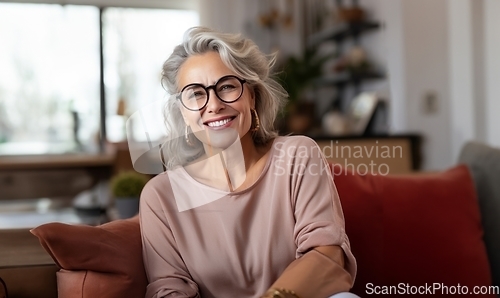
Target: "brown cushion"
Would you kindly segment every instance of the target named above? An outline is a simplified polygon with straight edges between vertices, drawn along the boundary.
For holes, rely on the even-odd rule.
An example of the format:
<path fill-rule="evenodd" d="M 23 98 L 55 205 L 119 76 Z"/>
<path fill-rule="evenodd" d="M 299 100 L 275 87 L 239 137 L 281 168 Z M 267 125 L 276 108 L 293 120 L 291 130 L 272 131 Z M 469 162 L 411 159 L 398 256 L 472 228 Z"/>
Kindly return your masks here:
<path fill-rule="evenodd" d="M 66 289 L 82 289 L 69 296 L 64 294 L 64 297 L 144 297 L 147 284 L 147 280 L 142 258 L 142 249 L 139 222 L 137 216 L 130 219 L 114 221 L 97 227 L 56 223 L 44 224 L 30 231 L 39 238 L 41 244 L 60 268 L 65 269 L 58 276 L 58 287 L 59 291 Z M 67 271 L 83 271 L 63 279 L 59 276 Z"/>

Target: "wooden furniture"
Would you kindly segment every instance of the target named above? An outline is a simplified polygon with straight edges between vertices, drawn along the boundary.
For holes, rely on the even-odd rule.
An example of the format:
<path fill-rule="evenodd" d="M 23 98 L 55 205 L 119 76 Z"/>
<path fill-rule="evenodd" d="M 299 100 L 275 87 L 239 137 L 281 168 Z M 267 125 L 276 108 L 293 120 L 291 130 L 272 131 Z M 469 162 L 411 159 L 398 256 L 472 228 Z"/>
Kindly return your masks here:
<path fill-rule="evenodd" d="M 72 197 L 82 191 L 91 187 L 100 180 L 109 178 L 112 175 L 115 162 L 115 152 L 108 152 L 104 154 L 80 154 L 17 156 L 0 156 L 0 200 L 33 198 L 50 197 Z"/>
<path fill-rule="evenodd" d="M 71 207 L 72 200 L 77 194 L 94 186 L 98 181 L 109 179 L 113 173 L 115 165 L 116 155 L 113 150 L 102 154 L 27 155 L 23 156 L 0 156 L 0 200 L 11 200 L 2 202 L 3 210 L 0 211 L 8 215 L 12 206 L 16 206 L 16 212 L 33 199 L 40 198 L 51 198 L 51 211 L 60 212 L 60 208 Z M 52 259 L 39 243 L 38 239 L 25 228 L 5 229 L 0 225 L 0 277 L 5 281 L 10 297 L 24 298 L 35 297 L 57 298 L 56 273 L 58 269 Z"/>
<path fill-rule="evenodd" d="M 363 173 L 365 172 L 379 174 L 400 174 L 409 173 L 420 169 L 422 159 L 421 152 L 421 136 L 414 134 L 406 134 L 404 135 L 383 135 L 361 136 L 317 136 L 313 137 L 316 141 L 329 162 L 338 164 L 353 171 Z"/>
<path fill-rule="evenodd" d="M 30 233 L 28 229 L 0 230 L 0 276 L 4 281 L 8 290 L 9 297 L 24 298 L 36 297 L 57 298 L 56 273 L 58 269 L 49 254 L 44 250 L 35 236 Z"/>

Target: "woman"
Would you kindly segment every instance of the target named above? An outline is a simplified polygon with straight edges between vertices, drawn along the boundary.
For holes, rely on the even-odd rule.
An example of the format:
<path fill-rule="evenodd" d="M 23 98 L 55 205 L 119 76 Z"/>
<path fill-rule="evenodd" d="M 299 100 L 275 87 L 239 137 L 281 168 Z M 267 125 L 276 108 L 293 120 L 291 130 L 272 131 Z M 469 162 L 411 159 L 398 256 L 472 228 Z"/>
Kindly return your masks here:
<path fill-rule="evenodd" d="M 356 275 L 356 266 L 345 231 L 342 210 L 332 178 L 324 158 L 315 142 L 308 138 L 299 136 L 279 137 L 273 127 L 274 120 L 286 97 L 286 92 L 268 74 L 275 58 L 267 59 L 253 42 L 238 35 L 219 33 L 206 28 L 199 27 L 188 30 L 183 43 L 175 48 L 163 67 L 163 84 L 173 96 L 167 101 L 166 122 L 170 135 L 178 136 L 163 145 L 167 171 L 153 178 L 142 192 L 140 213 L 144 261 L 149 281 L 146 297 L 279 297 L 324 298 L 350 289 Z"/>

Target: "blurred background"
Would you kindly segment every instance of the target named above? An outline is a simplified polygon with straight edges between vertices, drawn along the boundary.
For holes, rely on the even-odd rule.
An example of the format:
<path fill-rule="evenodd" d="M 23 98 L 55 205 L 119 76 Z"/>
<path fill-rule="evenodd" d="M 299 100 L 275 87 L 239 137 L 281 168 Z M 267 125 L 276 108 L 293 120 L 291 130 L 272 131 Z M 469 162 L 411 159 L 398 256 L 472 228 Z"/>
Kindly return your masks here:
<path fill-rule="evenodd" d="M 161 66 L 188 27 L 202 25 L 229 32 L 241 33 L 253 39 L 266 54 L 277 53 L 276 76 L 289 92 L 290 100 L 276 123 L 282 133 L 304 134 L 320 140 L 352 140 L 402 138 L 411 142 L 413 170 L 435 171 L 448 168 L 456 162 L 460 150 L 465 141 L 474 140 L 500 147 L 500 55 L 500 35 L 495 28 L 500 28 L 500 0 L 158 0 L 34 0 L 30 1 L 0 1 L 0 200 L 5 201 L 0 213 L 0 225 L 8 226 L 14 220 L 8 215 L 18 211 L 47 209 L 47 202 L 35 206 L 25 200 L 45 198 L 72 198 L 88 190 L 81 206 L 108 206 L 107 182 L 114 175 L 132 168 L 127 141 L 126 120 L 141 108 L 166 97 L 160 82 Z M 160 136 L 152 126 L 148 137 Z M 143 141 L 145 135 L 138 132 L 136 137 Z"/>

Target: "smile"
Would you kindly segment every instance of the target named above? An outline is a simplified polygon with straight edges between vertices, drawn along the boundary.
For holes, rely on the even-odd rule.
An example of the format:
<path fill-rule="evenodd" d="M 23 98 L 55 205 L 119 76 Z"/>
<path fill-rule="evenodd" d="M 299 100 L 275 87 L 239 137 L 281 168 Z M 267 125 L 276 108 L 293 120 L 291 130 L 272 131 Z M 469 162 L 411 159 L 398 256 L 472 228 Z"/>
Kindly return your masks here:
<path fill-rule="evenodd" d="M 223 126 L 230 122 L 234 119 L 234 117 L 232 118 L 227 118 L 222 120 L 207 122 L 206 125 L 214 128 Z"/>

